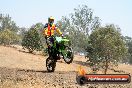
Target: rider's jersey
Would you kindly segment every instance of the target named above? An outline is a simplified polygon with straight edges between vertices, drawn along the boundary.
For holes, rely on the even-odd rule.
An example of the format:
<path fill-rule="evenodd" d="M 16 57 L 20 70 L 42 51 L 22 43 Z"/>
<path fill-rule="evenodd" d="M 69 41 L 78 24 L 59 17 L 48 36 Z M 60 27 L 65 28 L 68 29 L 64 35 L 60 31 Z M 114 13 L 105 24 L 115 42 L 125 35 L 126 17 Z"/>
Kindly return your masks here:
<path fill-rule="evenodd" d="M 59 28 L 57 28 L 55 24 L 49 25 L 51 24 L 46 23 L 44 27 L 44 31 L 43 34 L 49 37 L 50 36 L 54 35 L 54 33 L 55 31 L 61 35 L 62 33 Z"/>

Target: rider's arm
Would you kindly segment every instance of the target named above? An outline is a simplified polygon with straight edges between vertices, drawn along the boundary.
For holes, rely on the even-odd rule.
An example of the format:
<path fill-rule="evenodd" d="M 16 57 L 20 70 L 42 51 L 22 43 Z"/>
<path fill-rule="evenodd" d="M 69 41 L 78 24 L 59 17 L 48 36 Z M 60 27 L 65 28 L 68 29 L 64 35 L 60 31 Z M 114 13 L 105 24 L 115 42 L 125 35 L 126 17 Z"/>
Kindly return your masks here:
<path fill-rule="evenodd" d="M 62 34 L 62 33 L 59 28 L 56 28 L 56 32 L 60 34 L 61 36 Z"/>
<path fill-rule="evenodd" d="M 46 33 L 48 33 L 48 29 L 46 27 L 43 32 L 43 33 L 45 36 L 49 34 Z"/>
<path fill-rule="evenodd" d="M 43 35 L 45 36 L 49 35 L 46 33 L 48 32 L 48 28 L 46 27 L 48 27 L 48 23 L 47 22 L 44 26 L 43 31 Z"/>
<path fill-rule="evenodd" d="M 48 27 L 48 23 L 47 22 L 44 26 L 44 29 Z"/>

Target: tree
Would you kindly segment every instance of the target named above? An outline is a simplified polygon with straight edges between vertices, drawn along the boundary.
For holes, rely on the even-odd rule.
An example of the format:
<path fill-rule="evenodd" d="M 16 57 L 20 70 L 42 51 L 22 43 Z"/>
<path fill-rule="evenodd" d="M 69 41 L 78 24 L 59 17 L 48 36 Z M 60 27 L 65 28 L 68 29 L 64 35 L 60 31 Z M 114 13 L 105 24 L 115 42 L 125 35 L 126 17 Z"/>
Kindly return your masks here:
<path fill-rule="evenodd" d="M 8 29 L 7 29 L 3 31 L 0 31 L 0 44 L 6 45 L 15 44 L 19 42 L 20 38 L 15 32 L 11 31 Z"/>
<path fill-rule="evenodd" d="M 72 26 L 69 18 L 63 16 L 61 20 L 56 23 L 58 24 L 56 24 L 58 28 L 60 28 L 63 33 L 65 32 L 69 32 L 69 35 L 66 35 L 69 40 L 71 41 L 72 45 L 72 46 L 76 47 L 74 46 L 76 45 L 74 41 L 76 41 L 76 40 L 75 36 L 76 38 L 75 32 L 76 32 L 73 26 Z"/>
<path fill-rule="evenodd" d="M 28 30 L 28 28 L 22 27 L 21 29 L 20 27 L 18 34 L 23 38 L 25 34 Z"/>
<path fill-rule="evenodd" d="M 127 52 L 127 47 L 126 49 L 125 43 L 122 38 L 120 33 L 114 25 L 108 25 L 104 27 L 101 27 L 91 33 L 90 38 L 90 42 L 89 42 L 90 44 L 88 50 L 87 48 L 88 53 L 89 61 L 95 65 L 96 64 L 98 64 L 99 67 L 104 69 L 104 72 L 106 75 L 107 71 L 107 70 L 110 66 L 115 65 L 113 66 L 117 65 L 117 61 L 118 62 L 123 59 L 124 59 L 123 57 L 125 56 Z"/>
<path fill-rule="evenodd" d="M 79 4 L 79 7 L 74 9 L 74 13 L 71 14 L 71 17 L 72 23 L 76 29 L 77 30 L 84 33 L 84 34 L 89 36 L 90 30 L 94 30 L 99 27 L 100 23 L 99 21 L 99 17 L 95 17 L 94 18 L 92 9 L 91 9 L 87 7 L 89 6 L 85 5 L 80 6 Z"/>
<path fill-rule="evenodd" d="M 2 14 L 0 14 L 0 31 L 2 28 L 2 21 L 3 17 L 2 19 Z"/>
<path fill-rule="evenodd" d="M 29 32 L 27 32 L 22 40 L 22 45 L 23 47 L 28 49 L 31 54 L 34 50 L 38 50 L 37 51 L 42 49 L 42 45 L 41 38 L 36 27 L 36 26 L 32 28 L 29 28 L 31 29 L 27 31 Z"/>
<path fill-rule="evenodd" d="M 58 26 L 60 28 L 62 32 L 67 31 L 68 32 L 72 32 L 72 30 L 71 26 L 72 28 L 71 24 L 70 19 L 64 16 L 63 16 L 61 20 L 57 22 L 56 26 L 57 24 L 57 28 Z"/>
<path fill-rule="evenodd" d="M 125 36 L 124 38 L 123 36 L 125 43 L 126 41 L 126 45 L 128 49 L 128 50 L 127 63 L 128 61 L 131 65 L 132 63 L 132 38 L 127 36 Z"/>
<path fill-rule="evenodd" d="M 8 45 L 13 44 L 19 43 L 20 37 L 17 33 L 19 29 L 19 27 L 15 25 L 17 24 L 13 21 L 12 20 L 10 16 L 8 15 L 4 16 L 3 14 L 0 14 L 0 44 Z"/>
<path fill-rule="evenodd" d="M 93 14 L 92 10 L 85 5 L 81 5 L 83 6 L 79 6 L 79 7 L 74 9 L 74 13 L 71 14 L 69 18 L 67 17 L 61 17 L 63 18 L 59 21 L 58 22 L 59 27 L 63 32 L 65 31 L 69 32 L 68 38 L 71 40 L 72 46 L 75 46 L 72 48 L 76 51 L 84 51 L 85 47 L 88 43 L 90 31 L 94 30 L 100 26 L 99 18 L 98 17 L 94 17 Z"/>
<path fill-rule="evenodd" d="M 132 39 L 131 42 L 128 43 L 128 51 L 129 55 L 128 60 L 129 58 L 129 63 L 132 64 Z"/>
<path fill-rule="evenodd" d="M 15 32 L 18 32 L 19 28 L 19 27 L 15 25 L 17 24 L 13 21 L 12 20 L 10 16 L 8 14 L 5 16 L 1 14 L 0 17 L 0 25 L 1 23 L 0 27 L 1 25 L 0 30 L 4 30 L 8 29 Z"/>

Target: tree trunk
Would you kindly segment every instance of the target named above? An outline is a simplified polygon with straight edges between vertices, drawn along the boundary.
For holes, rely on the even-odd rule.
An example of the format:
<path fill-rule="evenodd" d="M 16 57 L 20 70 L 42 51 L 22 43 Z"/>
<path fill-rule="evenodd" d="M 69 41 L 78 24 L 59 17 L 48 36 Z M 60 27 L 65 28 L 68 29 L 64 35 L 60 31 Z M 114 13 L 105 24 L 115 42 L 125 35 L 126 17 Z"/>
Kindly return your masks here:
<path fill-rule="evenodd" d="M 106 57 L 105 67 L 104 74 L 106 74 L 108 69 L 108 59 Z"/>

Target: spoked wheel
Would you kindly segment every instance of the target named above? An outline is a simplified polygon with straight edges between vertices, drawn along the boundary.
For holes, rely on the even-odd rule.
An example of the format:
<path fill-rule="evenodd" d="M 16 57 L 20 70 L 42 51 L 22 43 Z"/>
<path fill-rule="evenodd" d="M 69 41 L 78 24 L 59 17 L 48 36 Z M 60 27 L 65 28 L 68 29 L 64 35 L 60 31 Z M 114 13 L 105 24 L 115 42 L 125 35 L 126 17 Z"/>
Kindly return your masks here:
<path fill-rule="evenodd" d="M 73 59 L 74 55 L 73 57 L 73 52 L 72 48 L 68 47 L 67 46 L 65 50 L 66 50 L 64 57 L 63 55 L 63 57 L 65 62 L 68 64 L 72 63 Z"/>
<path fill-rule="evenodd" d="M 47 70 L 49 72 L 54 72 L 55 71 L 56 63 L 55 59 L 51 56 L 52 57 L 48 57 L 46 60 L 46 64 Z"/>

